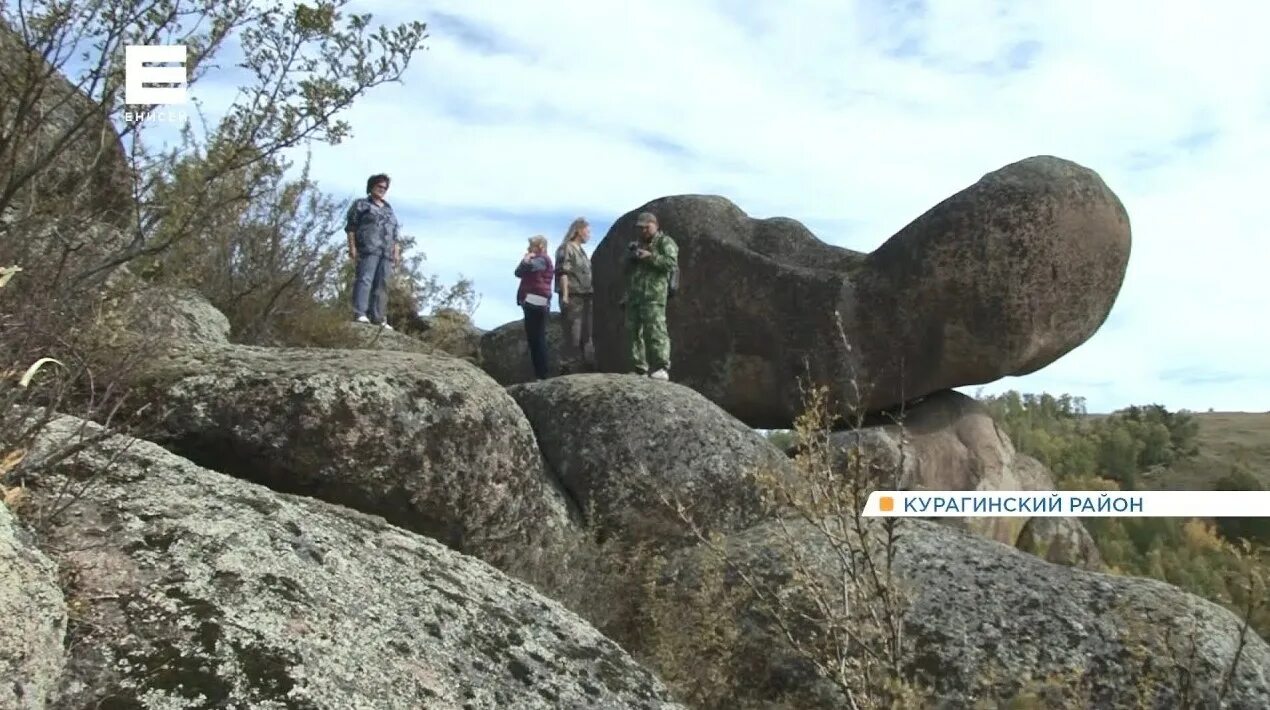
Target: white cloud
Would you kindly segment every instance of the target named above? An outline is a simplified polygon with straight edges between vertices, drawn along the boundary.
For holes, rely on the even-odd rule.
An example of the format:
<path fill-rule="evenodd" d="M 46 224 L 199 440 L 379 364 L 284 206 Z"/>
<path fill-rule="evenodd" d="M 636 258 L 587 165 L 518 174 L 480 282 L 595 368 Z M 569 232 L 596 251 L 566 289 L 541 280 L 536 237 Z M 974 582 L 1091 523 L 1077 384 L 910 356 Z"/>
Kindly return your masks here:
<path fill-rule="evenodd" d="M 1267 203 L 1262 197 L 1270 176 L 1270 54 L 1260 50 L 1270 7 L 1256 2 L 1214 4 L 1063 1 L 1013 3 L 996 0 L 890 3 L 880 1 L 767 3 L 651 1 L 632 4 L 560 0 L 526 3 L 443 0 L 412 4 L 356 2 L 382 21 L 429 21 L 430 49 L 418 55 L 402 85 L 382 87 L 347 114 L 356 135 L 340 146 L 315 148 L 314 171 L 327 190 L 351 196 L 361 193 L 366 175 L 382 170 L 394 176 L 391 200 L 408 210 L 432 264 L 443 276 L 471 275 L 485 296 L 476 320 L 487 328 L 516 317 L 508 268 L 530 234 L 543 232 L 554 242 L 574 214 L 591 216 L 599 238 L 612 218 L 668 193 L 721 193 L 755 216 L 790 216 L 812 225 L 853 225 L 848 232 L 820 234 L 824 240 L 867 252 L 943 198 L 1007 163 L 1035 154 L 1056 154 L 1097 170 L 1127 205 L 1135 235 L 1130 267 L 1111 322 L 1087 343 L 1037 374 L 988 386 L 1083 393 L 1094 411 L 1149 401 L 1196 409 L 1270 410 L 1270 335 L 1266 331 Z M 1243 380 L 1210 381 L 1213 376 L 1243 376 Z"/>

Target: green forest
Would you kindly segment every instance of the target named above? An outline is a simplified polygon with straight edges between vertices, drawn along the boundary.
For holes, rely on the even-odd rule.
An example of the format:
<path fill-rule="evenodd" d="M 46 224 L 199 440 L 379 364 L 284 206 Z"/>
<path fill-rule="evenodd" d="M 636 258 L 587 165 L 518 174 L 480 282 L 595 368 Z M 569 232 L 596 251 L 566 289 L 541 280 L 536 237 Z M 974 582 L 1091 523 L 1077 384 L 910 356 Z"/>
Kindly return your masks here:
<path fill-rule="evenodd" d="M 979 398 L 1020 451 L 1041 460 L 1054 474 L 1058 487 L 1067 490 L 1265 490 L 1268 471 L 1263 464 L 1270 451 L 1270 414 L 1233 414 L 1172 412 L 1160 405 L 1132 406 L 1107 415 L 1089 415 L 1082 398 L 1064 395 L 1010 393 Z M 1160 579 L 1241 612 L 1250 600 L 1245 598 L 1249 573 L 1270 573 L 1266 550 L 1270 543 L 1270 518 L 1240 518 L 1198 519 L 1135 517 L 1083 518 L 1111 572 Z M 1263 637 L 1270 637 L 1270 610 L 1263 608 L 1253 615 L 1252 624 Z"/>

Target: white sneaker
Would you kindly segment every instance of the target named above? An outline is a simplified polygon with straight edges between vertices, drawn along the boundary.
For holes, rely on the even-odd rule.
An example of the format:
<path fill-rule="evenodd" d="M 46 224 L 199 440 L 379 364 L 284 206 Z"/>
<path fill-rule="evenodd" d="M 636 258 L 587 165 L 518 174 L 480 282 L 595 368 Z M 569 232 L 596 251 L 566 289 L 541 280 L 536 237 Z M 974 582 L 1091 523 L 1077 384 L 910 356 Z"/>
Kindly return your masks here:
<path fill-rule="evenodd" d="M 664 369 L 658 369 L 649 375 L 650 378 L 659 380 L 668 381 L 669 380 L 669 376 L 668 372 Z"/>
<path fill-rule="evenodd" d="M 358 316 L 355 320 L 355 322 L 362 323 L 371 323 L 368 317 L 364 315 L 361 316 Z"/>
<path fill-rule="evenodd" d="M 385 321 L 382 325 L 383 329 L 391 331 L 395 329 Z"/>

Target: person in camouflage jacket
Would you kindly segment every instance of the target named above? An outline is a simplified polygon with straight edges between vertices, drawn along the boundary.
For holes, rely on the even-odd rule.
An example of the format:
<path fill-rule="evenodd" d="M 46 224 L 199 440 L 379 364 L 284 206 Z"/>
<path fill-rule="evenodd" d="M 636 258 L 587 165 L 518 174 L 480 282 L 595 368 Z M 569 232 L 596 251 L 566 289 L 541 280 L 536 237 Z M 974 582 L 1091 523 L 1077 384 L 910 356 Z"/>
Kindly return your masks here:
<path fill-rule="evenodd" d="M 628 246 L 625 293 L 626 324 L 629 336 L 631 361 L 636 372 L 661 380 L 669 380 L 671 345 L 666 322 L 666 309 L 671 276 L 678 266 L 678 247 L 671 237 L 660 230 L 656 217 L 646 212 L 638 215 L 635 226 L 640 237 Z"/>

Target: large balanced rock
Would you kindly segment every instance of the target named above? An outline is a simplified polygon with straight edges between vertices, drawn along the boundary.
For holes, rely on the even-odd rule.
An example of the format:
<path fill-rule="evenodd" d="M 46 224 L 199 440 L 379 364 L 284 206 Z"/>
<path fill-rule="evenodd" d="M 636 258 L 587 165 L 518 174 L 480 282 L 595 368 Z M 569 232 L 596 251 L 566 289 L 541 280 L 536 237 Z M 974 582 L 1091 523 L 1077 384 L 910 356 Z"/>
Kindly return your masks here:
<path fill-rule="evenodd" d="M 954 391 L 942 391 L 925 398 L 892 418 L 893 423 L 878 423 L 835 432 L 830 437 L 838 467 L 868 476 L 874 489 L 953 491 L 1051 491 L 1057 489 L 1049 470 L 1033 457 L 1017 452 L 1007 434 L 998 427 L 986 407 L 973 398 Z M 1006 516 L 996 517 L 938 518 L 939 522 L 956 525 L 1008 545 L 1020 545 L 1054 562 L 1097 568 L 1102 564 L 1095 545 L 1080 521 L 1074 518 L 1054 518 L 1030 527 L 1026 541 L 1020 538 L 1031 518 Z"/>
<path fill-rule="evenodd" d="M 393 351 L 262 348 L 230 345 L 176 348 L 155 359 L 138 385 L 153 407 L 158 428 L 150 438 L 204 466 L 288 492 L 310 495 L 384 517 L 397 524 L 493 562 L 521 555 L 526 547 L 537 548 L 573 526 L 567 500 L 545 470 L 531 427 L 513 398 L 474 365 L 452 357 Z"/>
<path fill-rule="evenodd" d="M 503 386 L 535 381 L 523 320 L 515 320 L 484 333 L 480 340 L 480 364 L 482 369 Z M 551 376 L 559 373 L 560 355 L 564 343 L 562 319 L 559 313 L 553 312 L 548 315 L 547 330 L 548 356 L 548 371 Z"/>
<path fill-rule="evenodd" d="M 749 527 L 764 516 L 763 490 L 778 481 L 790 481 L 791 461 L 763 437 L 697 393 L 683 386 L 633 375 L 578 374 L 507 388 L 527 414 L 548 464 L 556 478 L 599 529 L 620 531 L 630 541 L 657 543 L 684 541 L 692 532 L 676 508 L 683 505 L 683 514 L 704 531 L 732 531 Z"/>
<path fill-rule="evenodd" d="M 67 610 L 58 581 L 58 570 L 52 561 L 36 548 L 29 536 L 23 533 L 4 503 L 0 501 L 0 621 L 0 683 L 0 710 L 36 710 L 49 707 L 65 664 L 64 644 L 66 632 Z"/>
<path fill-rule="evenodd" d="M 63 493 L 91 482 L 91 491 L 50 521 L 46 542 L 68 580 L 67 596 L 77 612 L 70 628 L 69 659 L 59 707 L 197 707 L 345 709 L 350 708 L 673 708 L 661 683 L 616 645 L 564 608 L 481 562 L 372 517 L 315 500 L 281 494 L 198 467 L 151 444 L 117 437 L 39 480 L 33 502 L 44 511 L 67 504 Z M 45 440 L 48 446 L 78 425 L 63 418 Z"/>
<path fill-rule="evenodd" d="M 1121 287 L 1130 251 L 1130 224 L 1123 205 L 1094 171 L 1056 157 L 1040 156 L 1007 165 L 934 206 L 868 255 L 822 243 L 800 223 L 786 218 L 753 219 L 723 197 L 687 195 L 657 199 L 619 218 L 594 253 L 596 313 L 620 313 L 621 265 L 637 212 L 652 211 L 678 244 L 682 286 L 667 308 L 673 379 L 698 390 L 754 428 L 788 428 L 802 405 L 797 378 L 828 384 L 843 407 L 874 411 L 940 390 L 1034 372 L 1086 341 L 1104 322 Z M 625 332 L 621 318 L 596 318 L 595 342 L 598 364 L 605 371 L 628 371 Z"/>
<path fill-rule="evenodd" d="M 935 697 L 903 707 L 1219 707 L 1247 709 L 1270 707 L 1270 647 L 1252 631 L 1244 638 L 1241 621 L 1229 610 L 1156 580 L 1111 575 L 1054 565 L 1001 544 L 943 525 L 911 519 L 900 521 L 891 563 L 894 579 L 877 587 L 872 580 L 887 578 L 880 523 L 866 525 L 879 573 L 851 575 L 845 560 L 860 564 L 862 545 L 831 546 L 826 535 L 839 529 L 836 523 L 817 529 L 805 521 L 768 522 L 727 539 L 721 545 L 730 564 L 719 585 L 741 595 L 732 617 L 717 621 L 720 604 L 696 610 L 724 628 L 740 630 L 729 652 L 702 652 L 699 657 L 728 665 L 701 669 L 702 678 L 736 677 L 734 694 L 752 704 L 780 699 L 795 708 L 845 707 L 836 688 L 811 674 L 810 656 L 835 664 L 834 648 L 860 652 L 844 640 L 850 635 L 881 645 L 888 635 L 881 593 L 905 600 L 900 618 L 906 650 L 900 655 L 904 676 Z M 701 585 L 720 564 L 715 552 L 701 546 L 676 553 L 665 579 L 688 605 L 727 594 Z M 786 630 L 809 651 L 796 653 L 785 639 Z M 1224 704 L 1217 702 L 1229 672 L 1230 681 Z M 824 623 L 825 614 L 836 615 L 837 622 Z"/>

